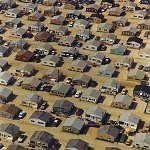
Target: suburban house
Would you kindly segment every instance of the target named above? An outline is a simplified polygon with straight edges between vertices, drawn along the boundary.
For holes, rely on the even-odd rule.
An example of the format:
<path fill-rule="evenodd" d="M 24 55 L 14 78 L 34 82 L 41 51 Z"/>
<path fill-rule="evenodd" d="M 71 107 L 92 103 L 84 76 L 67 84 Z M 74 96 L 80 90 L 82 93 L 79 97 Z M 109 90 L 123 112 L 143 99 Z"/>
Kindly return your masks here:
<path fill-rule="evenodd" d="M 126 56 L 119 58 L 117 58 L 115 65 L 117 67 L 119 67 L 127 69 L 133 68 L 132 67 L 134 63 L 134 59 L 132 58 L 130 58 Z"/>
<path fill-rule="evenodd" d="M 107 114 L 107 110 L 104 109 L 98 106 L 89 106 L 86 111 L 85 114 L 85 116 L 86 120 L 96 122 L 96 123 L 103 122 L 104 121 Z"/>
<path fill-rule="evenodd" d="M 89 148 L 89 143 L 88 143 L 81 139 L 69 139 L 69 140 L 66 146 L 65 145 L 65 150 L 69 150 L 73 149 L 78 150 L 88 150 Z"/>
<path fill-rule="evenodd" d="M 86 61 L 77 59 L 75 60 L 73 60 L 68 69 L 68 70 L 72 71 L 81 72 L 85 72 L 87 70 L 88 66 Z"/>
<path fill-rule="evenodd" d="M 61 37 L 58 44 L 64 46 L 72 47 L 74 45 L 75 39 L 74 37 L 66 36 L 62 38 Z"/>
<path fill-rule="evenodd" d="M 45 72 L 42 77 L 42 81 L 45 83 L 51 83 L 51 81 L 57 82 L 61 80 L 63 76 L 63 72 L 60 70 L 53 68 L 55 69 L 50 69 Z"/>
<path fill-rule="evenodd" d="M 77 28 L 81 28 L 86 29 L 89 27 L 89 21 L 88 21 L 84 19 L 80 19 L 75 21 L 73 26 Z"/>
<path fill-rule="evenodd" d="M 69 95 L 71 90 L 71 86 L 68 85 L 63 83 L 59 83 L 54 85 L 53 85 L 51 89 L 50 94 L 60 96 L 65 97 Z"/>
<path fill-rule="evenodd" d="M 34 111 L 32 115 L 31 115 L 29 119 L 30 121 L 30 123 L 37 125 L 44 126 L 45 127 L 51 123 L 52 123 L 53 118 L 50 113 L 43 111 Z"/>
<path fill-rule="evenodd" d="M 119 129 L 111 125 L 100 125 L 100 127 L 97 132 L 97 136 L 96 139 L 103 140 L 110 142 L 114 142 L 113 143 L 117 141 L 118 139 L 119 133 Z"/>
<path fill-rule="evenodd" d="M 22 28 L 16 28 L 18 29 L 13 29 L 10 34 L 11 37 L 21 38 L 25 38 L 27 34 L 27 30 L 26 30 Z"/>
<path fill-rule="evenodd" d="M 37 11 L 37 6 L 38 5 L 31 3 L 24 5 L 22 9 L 23 12 L 28 13 L 32 13 L 36 11 Z"/>
<path fill-rule="evenodd" d="M 0 72 L 0 84 L 2 85 L 6 85 L 10 84 L 13 80 L 14 78 L 12 74 L 11 73 L 4 71 L 6 72 Z"/>
<path fill-rule="evenodd" d="M 90 39 L 91 39 L 92 35 L 92 31 L 91 33 L 88 29 L 83 29 L 85 30 L 78 30 L 76 33 L 76 34 L 75 38 L 81 40 L 86 41 Z"/>
<path fill-rule="evenodd" d="M 150 114 L 150 102 L 148 102 L 146 106 L 145 111 L 146 114 Z"/>
<path fill-rule="evenodd" d="M 50 16 L 51 17 L 59 14 L 59 11 L 58 7 L 54 6 L 50 6 L 46 8 L 45 7 L 44 14 L 46 16 Z"/>
<path fill-rule="evenodd" d="M 21 105 L 29 107 L 39 108 L 42 104 L 44 102 L 43 97 L 37 94 L 33 93 L 27 93 L 24 97 L 21 103 Z"/>
<path fill-rule="evenodd" d="M 29 30 L 33 32 L 40 32 L 44 30 L 45 28 L 43 23 L 39 22 L 31 22 L 28 27 Z"/>
<path fill-rule="evenodd" d="M 108 65 L 101 65 L 98 71 L 98 75 L 101 76 L 110 77 L 114 77 L 116 73 L 116 68 L 114 66 Z"/>
<path fill-rule="evenodd" d="M 121 8 L 117 7 L 112 7 L 114 8 L 110 8 L 108 15 L 113 16 L 117 16 L 117 17 L 122 15 L 124 12 L 125 11 Z"/>
<path fill-rule="evenodd" d="M 105 33 L 107 34 L 103 34 L 100 38 L 100 41 L 106 43 L 104 44 L 112 45 L 116 42 L 117 38 L 118 37 L 114 34 L 110 33 Z"/>
<path fill-rule="evenodd" d="M 18 150 L 16 149 L 21 150 L 28 150 L 26 148 L 20 145 L 14 144 L 16 145 L 9 145 L 7 149 L 8 150 Z"/>
<path fill-rule="evenodd" d="M 83 130 L 85 124 L 83 120 L 79 118 L 75 117 L 69 117 L 71 118 L 67 118 L 64 123 L 62 127 L 63 131 L 76 134 L 80 134 Z"/>
<path fill-rule="evenodd" d="M 34 40 L 37 41 L 43 42 L 47 42 L 51 40 L 51 34 L 49 32 L 43 31 L 42 32 L 38 32 L 34 37 Z"/>
<path fill-rule="evenodd" d="M 12 104 L 2 104 L 0 108 L 0 117 L 6 118 L 9 119 L 16 119 L 21 111 L 22 110 L 18 107 Z"/>
<path fill-rule="evenodd" d="M 138 53 L 138 55 L 139 57 L 149 59 L 150 57 L 150 49 L 146 48 L 148 49 L 140 50 Z"/>
<path fill-rule="evenodd" d="M 88 56 L 87 62 L 90 64 L 100 66 L 102 63 L 103 65 L 103 63 L 105 59 L 106 55 L 100 52 L 92 52 L 94 53 L 90 53 Z"/>
<path fill-rule="evenodd" d="M 36 11 L 37 12 L 32 13 L 28 16 L 28 20 L 31 21 L 43 21 L 44 17 L 44 14 L 41 13 Z"/>
<path fill-rule="evenodd" d="M 33 77 L 29 77 L 29 78 L 24 79 L 21 85 L 23 89 L 34 91 L 35 91 L 39 88 L 41 84 L 41 80 L 40 80 L 37 78 Z"/>
<path fill-rule="evenodd" d="M 45 131 L 35 131 L 32 135 L 29 141 L 29 144 L 35 147 L 36 146 L 40 149 L 44 147 L 44 148 L 49 149 L 54 144 L 55 140 L 53 135 Z"/>
<path fill-rule="evenodd" d="M 121 86 L 120 82 L 116 81 L 118 80 L 112 79 L 108 79 L 110 80 L 106 80 L 103 84 L 101 90 L 102 93 L 107 93 L 108 94 L 115 95 L 121 90 Z"/>
<path fill-rule="evenodd" d="M 146 15 L 147 17 L 147 12 L 146 11 L 138 10 L 134 12 L 132 18 L 136 19 L 135 18 L 141 19 L 145 19 Z"/>
<path fill-rule="evenodd" d="M 147 80 L 146 79 L 146 75 L 144 71 L 132 69 L 130 70 L 129 71 L 127 75 L 127 80 L 139 81 L 139 82 Z"/>
<path fill-rule="evenodd" d="M 57 0 L 43 0 L 43 5 L 48 6 L 56 6 L 58 2 Z"/>
<path fill-rule="evenodd" d="M 101 0 L 100 3 L 102 7 L 108 9 L 113 7 L 115 3 L 114 0 Z"/>
<path fill-rule="evenodd" d="M 87 87 L 90 86 L 92 79 L 91 77 L 85 74 L 81 73 L 78 73 L 80 74 L 77 74 L 73 77 L 72 81 L 73 85 L 79 85 L 83 87 Z"/>
<path fill-rule="evenodd" d="M 123 8 L 124 10 L 128 12 L 128 11 L 131 12 L 135 12 L 137 8 L 137 4 L 133 2 L 128 1 L 124 3 Z"/>
<path fill-rule="evenodd" d="M 0 137 L 1 139 L 5 139 L 6 141 L 6 139 L 14 142 L 15 141 L 16 141 L 21 132 L 19 127 L 17 125 L 10 123 L 4 123 L 0 124 Z"/>
<path fill-rule="evenodd" d="M 126 26 L 126 25 L 128 21 L 128 19 L 124 17 L 117 17 L 112 19 L 114 20 L 112 21 L 114 26 L 119 26 L 117 27 L 122 26 L 122 27 Z"/>
<path fill-rule="evenodd" d="M 150 133 L 136 133 L 136 134 L 133 140 L 133 145 L 132 143 L 133 147 L 134 148 L 141 149 L 145 149 L 146 150 L 150 149 L 150 141 L 149 143 L 150 139 Z"/>
<path fill-rule="evenodd" d="M 101 10 L 101 6 L 94 4 L 91 5 L 87 7 L 86 8 L 87 13 L 88 12 L 99 13 Z"/>
<path fill-rule="evenodd" d="M 21 16 L 21 11 L 16 8 L 11 8 L 13 9 L 8 9 L 5 13 L 5 15 L 6 17 L 17 18 Z"/>
<path fill-rule="evenodd" d="M 71 102 L 67 100 L 63 99 L 61 100 L 57 100 L 52 107 L 53 114 L 54 113 L 58 115 L 70 115 L 72 112 L 74 108 L 74 104 Z"/>
<path fill-rule="evenodd" d="M 4 57 L 8 54 L 10 53 L 10 49 L 6 47 L 5 47 L 2 45 L 0 45 L 0 57 Z"/>
<path fill-rule="evenodd" d="M 21 26 L 21 24 L 22 24 L 20 19 L 16 18 L 10 18 L 6 21 L 5 22 L 5 27 L 10 28 L 12 28 L 17 27 L 17 28 Z"/>
<path fill-rule="evenodd" d="M 114 44 L 110 49 L 110 54 L 120 55 L 124 55 L 127 51 L 127 47 L 125 45 L 121 44 Z"/>
<path fill-rule="evenodd" d="M 131 26 L 128 26 L 124 27 L 122 31 L 122 35 L 131 36 L 136 36 L 138 32 L 139 32 L 137 28 Z"/>
<path fill-rule="evenodd" d="M 54 67 L 58 67 L 60 63 L 61 62 L 60 57 L 53 55 L 49 55 L 45 56 L 41 61 L 41 64 L 47 66 Z"/>
<path fill-rule="evenodd" d="M 51 25 L 52 24 L 59 25 L 64 25 L 64 24 L 66 20 L 67 19 L 63 16 L 59 15 L 57 16 L 53 16 L 50 20 Z"/>
<path fill-rule="evenodd" d="M 143 30 L 141 29 L 146 30 L 150 30 L 150 20 L 148 20 L 142 19 L 144 20 L 139 20 L 137 26 L 137 28 Z"/>
<path fill-rule="evenodd" d="M 35 67 L 31 64 L 27 63 L 23 64 L 20 64 L 16 69 L 16 74 L 21 76 L 25 76 L 29 77 L 32 76 L 35 71 Z"/>
<path fill-rule="evenodd" d="M 100 99 L 101 94 L 100 91 L 97 90 L 93 88 L 89 87 L 90 88 L 85 89 L 82 94 L 80 100 L 87 101 L 95 103 L 98 103 Z"/>
<path fill-rule="evenodd" d="M 6 104 L 8 102 L 10 102 L 8 101 L 12 98 L 13 94 L 13 91 L 9 89 L 4 87 L 0 87 L 0 104 Z"/>
<path fill-rule="evenodd" d="M 130 112 L 123 112 L 119 117 L 117 122 L 118 122 L 119 125 L 124 128 L 128 127 L 131 128 L 131 129 L 133 132 L 137 130 L 139 126 L 141 120 L 140 117 Z"/>
<path fill-rule="evenodd" d="M 135 48 L 140 49 L 143 43 L 143 39 L 142 39 L 138 37 L 129 37 L 127 41 L 126 46 L 130 48 L 134 48 L 137 49 Z"/>
<path fill-rule="evenodd" d="M 111 102 L 111 106 L 118 108 L 125 109 L 130 109 L 131 106 L 133 102 L 133 98 L 128 95 L 123 95 L 119 93 L 119 94 L 116 95 L 112 103 Z"/>
<path fill-rule="evenodd" d="M 71 10 L 71 12 L 70 10 L 68 14 L 66 14 L 66 18 L 67 20 L 71 20 L 80 19 L 82 14 L 80 11 L 76 10 Z"/>
<path fill-rule="evenodd" d="M 96 13 L 92 14 L 91 15 L 89 18 L 89 22 L 92 23 L 101 23 L 104 19 L 104 15 L 98 13 L 94 14 Z"/>
<path fill-rule="evenodd" d="M 6 70 L 4 69 L 7 68 L 9 64 L 8 65 L 8 61 L 2 58 L 0 58 L 0 70 L 2 71 Z"/>
<path fill-rule="evenodd" d="M 108 33 L 112 31 L 113 29 L 113 24 L 105 23 L 100 23 L 97 27 L 97 32 L 104 32 Z"/>
<path fill-rule="evenodd" d="M 3 0 L 1 1 L 1 5 L 0 5 L 2 10 L 7 10 L 11 8 L 14 8 L 16 5 L 16 1 L 12 0 Z"/>
<path fill-rule="evenodd" d="M 79 3 L 76 1 L 67 1 L 64 5 L 64 9 L 74 10 L 79 8 Z"/>
<path fill-rule="evenodd" d="M 16 55 L 15 59 L 18 61 L 29 62 L 33 59 L 34 53 L 30 51 L 26 50 L 22 51 L 19 51 Z"/>

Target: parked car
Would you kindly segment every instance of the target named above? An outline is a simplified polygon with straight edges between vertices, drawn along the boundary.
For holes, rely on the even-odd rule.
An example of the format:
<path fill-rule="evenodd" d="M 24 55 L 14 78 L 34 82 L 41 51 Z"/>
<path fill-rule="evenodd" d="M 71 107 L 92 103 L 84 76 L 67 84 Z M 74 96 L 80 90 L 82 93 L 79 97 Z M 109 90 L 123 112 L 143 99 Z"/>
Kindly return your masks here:
<path fill-rule="evenodd" d="M 77 42 L 76 46 L 79 47 L 83 46 L 82 45 L 82 43 L 81 42 Z"/>
<path fill-rule="evenodd" d="M 124 95 L 128 92 L 127 91 L 124 87 L 121 92 L 122 95 Z"/>
<path fill-rule="evenodd" d="M 21 118 L 25 117 L 26 113 L 25 111 L 21 111 L 18 116 L 18 118 L 23 119 Z"/>
<path fill-rule="evenodd" d="M 69 27 L 73 27 L 74 22 L 70 22 L 69 25 Z"/>
<path fill-rule="evenodd" d="M 45 110 L 48 104 L 47 105 L 47 101 L 44 101 L 41 106 L 40 108 L 41 110 Z"/>
<path fill-rule="evenodd" d="M 9 46 L 11 41 L 6 41 L 8 42 L 5 42 L 4 46 Z"/>
<path fill-rule="evenodd" d="M 0 148 L 1 150 L 4 146 L 1 142 L 0 144 Z"/>
<path fill-rule="evenodd" d="M 145 67 L 141 64 L 139 64 L 138 67 L 139 70 L 141 70 Z"/>
<path fill-rule="evenodd" d="M 132 144 L 132 140 L 130 139 L 129 139 L 124 143 L 128 146 L 130 146 Z"/>
<path fill-rule="evenodd" d="M 21 143 L 26 139 L 26 135 L 25 134 L 21 134 L 18 139 L 17 141 L 20 143 Z"/>
<path fill-rule="evenodd" d="M 74 97 L 76 98 L 80 98 L 80 97 L 82 93 L 81 91 L 78 91 L 76 92 Z"/>
<path fill-rule="evenodd" d="M 95 36 L 94 39 L 95 40 L 97 41 L 100 40 L 100 36 Z"/>
<path fill-rule="evenodd" d="M 68 77 L 66 81 L 67 84 L 71 84 L 72 80 L 72 77 Z"/>
<path fill-rule="evenodd" d="M 76 116 L 81 116 L 83 114 L 84 110 L 80 108 L 78 108 L 75 113 Z"/>
<path fill-rule="evenodd" d="M 59 126 L 62 121 L 61 119 L 57 118 L 55 119 L 54 120 L 52 126 L 57 127 Z"/>
<path fill-rule="evenodd" d="M 100 123 L 98 121 L 97 123 L 92 121 L 88 121 L 87 125 L 91 127 L 99 127 L 100 125 Z"/>

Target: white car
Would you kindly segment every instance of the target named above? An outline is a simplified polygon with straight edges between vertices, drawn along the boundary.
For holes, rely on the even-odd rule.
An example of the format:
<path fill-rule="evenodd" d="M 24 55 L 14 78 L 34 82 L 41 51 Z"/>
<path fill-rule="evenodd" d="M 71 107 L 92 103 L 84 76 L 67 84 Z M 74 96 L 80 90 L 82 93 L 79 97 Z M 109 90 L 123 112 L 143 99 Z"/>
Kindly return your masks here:
<path fill-rule="evenodd" d="M 81 96 L 82 92 L 81 91 L 77 91 L 75 95 L 75 98 L 79 98 Z"/>
<path fill-rule="evenodd" d="M 70 22 L 69 25 L 69 27 L 73 27 L 74 22 Z"/>
<path fill-rule="evenodd" d="M 25 140 L 26 136 L 25 134 L 21 134 L 17 141 L 19 142 L 17 143 L 21 143 Z"/>
<path fill-rule="evenodd" d="M 18 116 L 20 119 L 24 117 L 26 113 L 25 111 L 21 111 Z"/>
<path fill-rule="evenodd" d="M 8 42 L 4 42 L 6 43 L 3 45 L 8 46 L 10 45 L 10 41 L 6 41 Z"/>

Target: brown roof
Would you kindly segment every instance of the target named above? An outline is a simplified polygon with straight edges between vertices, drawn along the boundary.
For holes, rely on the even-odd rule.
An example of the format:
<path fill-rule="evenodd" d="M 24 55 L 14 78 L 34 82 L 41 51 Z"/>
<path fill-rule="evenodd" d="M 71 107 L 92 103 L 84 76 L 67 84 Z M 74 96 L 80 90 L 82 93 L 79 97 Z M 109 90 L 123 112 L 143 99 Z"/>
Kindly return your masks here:
<path fill-rule="evenodd" d="M 19 51 L 16 56 L 16 57 L 20 56 L 18 57 L 23 56 L 24 56 L 30 60 L 33 56 L 35 54 L 30 51 L 23 50 L 25 51 Z"/>
<path fill-rule="evenodd" d="M 48 32 L 38 32 L 35 36 L 35 38 L 39 37 L 48 38 L 52 35 Z"/>

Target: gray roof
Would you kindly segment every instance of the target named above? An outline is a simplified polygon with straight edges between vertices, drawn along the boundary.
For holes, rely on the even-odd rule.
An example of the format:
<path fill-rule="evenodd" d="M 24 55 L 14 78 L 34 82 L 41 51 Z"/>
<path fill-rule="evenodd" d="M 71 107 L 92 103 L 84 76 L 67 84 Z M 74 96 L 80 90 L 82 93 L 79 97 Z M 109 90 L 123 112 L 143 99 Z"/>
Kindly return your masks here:
<path fill-rule="evenodd" d="M 81 73 L 77 74 L 73 77 L 73 80 L 80 80 L 86 83 L 88 83 L 92 78 L 89 76 L 85 74 Z"/>
<path fill-rule="evenodd" d="M 18 38 L 20 39 L 15 39 L 12 41 L 11 41 L 10 45 L 16 44 L 19 45 L 23 45 L 27 44 L 27 41 L 23 39 L 22 39 Z"/>
<path fill-rule="evenodd" d="M 136 7 L 137 5 L 137 4 L 133 2 L 128 1 L 124 3 L 124 6 L 129 6 Z"/>
<path fill-rule="evenodd" d="M 65 21 L 66 18 L 64 16 L 58 15 L 59 16 L 54 16 L 50 19 L 56 19 L 62 21 L 62 22 Z M 55 11 L 56 11 L 56 10 L 55 9 Z"/>
<path fill-rule="evenodd" d="M 22 147 L 24 146 L 18 145 L 9 145 L 7 149 L 8 150 L 27 150 L 27 148 Z"/>
<path fill-rule="evenodd" d="M 52 120 L 52 115 L 50 113 L 43 111 L 34 111 L 32 115 L 31 114 L 30 119 L 38 119 L 44 122 L 48 123 L 50 120 L 51 118 Z"/>
<path fill-rule="evenodd" d="M 106 55 L 100 52 L 93 52 L 92 54 L 91 52 L 88 56 L 88 58 L 96 58 L 102 60 L 106 57 Z"/>
<path fill-rule="evenodd" d="M 0 46 L 0 53 L 5 54 L 7 51 L 8 53 L 8 48 L 1 45 Z"/>
<path fill-rule="evenodd" d="M 75 117 L 70 117 L 72 118 L 67 118 L 63 125 L 65 127 L 72 127 L 76 129 L 81 130 L 82 129 L 84 125 L 84 121 L 82 119 Z"/>
<path fill-rule="evenodd" d="M 127 47 L 125 45 L 121 44 L 115 44 L 110 48 L 113 49 L 118 49 L 124 51 L 128 50 L 127 49 Z"/>
<path fill-rule="evenodd" d="M 38 18 L 39 20 L 42 16 L 43 18 L 43 14 L 39 12 L 35 12 L 29 15 L 30 16 L 34 16 Z"/>
<path fill-rule="evenodd" d="M 20 19 L 16 18 L 10 18 L 5 22 L 12 22 L 14 24 L 18 24 L 22 21 Z"/>
<path fill-rule="evenodd" d="M 75 38 L 70 36 L 66 36 L 62 38 L 60 38 L 59 43 L 61 42 L 66 43 L 73 43 L 75 40 Z"/>
<path fill-rule="evenodd" d="M 98 28 L 104 28 L 108 30 L 112 30 L 110 29 L 114 26 L 112 24 L 104 23 L 100 23 L 98 26 Z"/>
<path fill-rule="evenodd" d="M 139 14 L 143 16 L 146 16 L 147 14 L 147 12 L 145 11 L 140 10 L 136 10 L 136 12 L 135 10 L 133 15 L 138 15 Z"/>
<path fill-rule="evenodd" d="M 117 70 L 116 69 L 114 66 L 108 65 L 101 65 L 99 71 L 97 72 L 103 72 L 103 71 L 107 72 L 111 74 L 115 74 L 113 73 Z"/>
<path fill-rule="evenodd" d="M 75 54 L 79 52 L 76 48 L 72 47 L 65 47 L 64 49 L 63 47 L 62 53 L 66 53 Z"/>
<path fill-rule="evenodd" d="M 127 18 L 123 17 L 116 17 L 112 19 L 114 20 L 112 21 L 114 21 L 118 22 L 117 21 L 124 23 L 125 23 L 129 20 Z"/>
<path fill-rule="evenodd" d="M 26 8 L 26 6 L 29 10 L 30 8 L 34 9 L 38 6 L 37 5 L 32 3 L 28 3 L 30 4 L 26 4 L 22 7 Z"/>
<path fill-rule="evenodd" d="M 22 35 L 26 33 L 28 31 L 26 29 L 20 28 L 15 29 L 15 27 L 12 31 L 12 32 L 19 33 Z"/>
<path fill-rule="evenodd" d="M 111 7 L 109 11 L 115 11 L 120 13 L 120 15 L 123 11 L 123 9 L 119 7 L 113 7 L 112 9 Z"/>
<path fill-rule="evenodd" d="M 0 58 L 0 67 L 3 68 L 8 64 L 8 61 L 4 59 Z"/>
<path fill-rule="evenodd" d="M 135 35 L 138 31 L 138 29 L 134 27 L 130 26 L 125 26 L 127 27 L 124 27 L 122 31 L 127 32 L 125 31 L 133 32 Z"/>
<path fill-rule="evenodd" d="M 20 64 L 16 69 L 17 71 L 24 72 L 32 72 L 35 68 L 32 64 L 26 63 L 22 64 Z"/>
<path fill-rule="evenodd" d="M 83 30 L 78 30 L 76 33 L 76 35 L 85 36 L 87 36 L 89 39 L 91 34 L 92 34 L 90 30 L 89 32 L 89 29 L 81 29 Z"/>
<path fill-rule="evenodd" d="M 81 24 L 86 26 L 90 23 L 86 20 L 84 19 L 79 19 L 75 21 L 74 25 L 79 25 L 77 24 L 81 25 Z"/>
<path fill-rule="evenodd" d="M 106 33 L 102 35 L 101 38 L 107 38 L 111 39 L 115 41 L 117 40 L 117 36 L 115 34 L 111 33 Z"/>
<path fill-rule="evenodd" d="M 50 69 L 45 72 L 44 75 L 58 76 L 59 75 L 63 74 L 63 72 L 62 71 L 55 68 L 54 69 Z"/>
<path fill-rule="evenodd" d="M 136 76 L 136 78 L 144 79 L 145 75 L 146 75 L 144 71 L 139 70 L 131 69 L 128 73 L 127 77 Z"/>
<path fill-rule="evenodd" d="M 13 91 L 9 89 L 4 87 L 0 87 L 0 96 L 2 96 L 6 98 L 6 99 L 11 95 Z"/>
<path fill-rule="evenodd" d="M 128 106 L 132 106 L 131 105 L 133 101 L 133 98 L 128 95 L 123 95 L 119 93 L 120 94 L 117 94 L 114 100 L 113 101 L 113 102 L 118 103 L 122 103 Z"/>
<path fill-rule="evenodd" d="M 72 62 L 70 65 L 71 66 L 77 66 L 83 69 L 85 69 L 87 66 L 87 62 L 82 60 L 77 59 L 73 61 Z"/>
<path fill-rule="evenodd" d="M 143 19 L 145 20 L 140 20 L 138 21 L 138 25 L 142 24 L 146 24 L 146 25 L 150 26 L 150 20 L 147 20 Z"/>
<path fill-rule="evenodd" d="M 12 73 L 4 72 L 0 72 L 0 79 L 5 80 L 7 82 L 9 82 L 13 77 L 14 76 L 10 74 Z"/>
<path fill-rule="evenodd" d="M 41 43 L 35 48 L 37 49 L 41 49 L 41 50 L 45 49 L 46 50 L 50 50 L 54 49 L 52 45 L 45 43 Z"/>
<path fill-rule="evenodd" d="M 121 114 L 118 120 L 119 121 L 124 122 L 128 122 L 138 125 L 140 121 L 140 117 L 130 112 L 125 112 L 121 113 Z"/>
<path fill-rule="evenodd" d="M 134 60 L 133 58 L 129 58 L 128 56 L 123 56 L 125 57 L 121 57 L 117 58 L 116 63 L 119 62 L 117 63 L 121 63 L 125 64 L 125 63 L 130 65 L 130 68 Z"/>
<path fill-rule="evenodd" d="M 99 47 L 101 44 L 101 42 L 91 39 L 92 40 L 88 40 L 86 43 L 86 46 L 90 45 L 91 47 L 91 45 L 97 47 Z"/>
<path fill-rule="evenodd" d="M 43 28 L 44 26 L 45 25 L 41 22 L 31 22 L 29 25 L 29 27 L 34 27 Z"/>
<path fill-rule="evenodd" d="M 150 55 L 150 49 L 149 48 L 142 50 L 138 51 L 139 56 L 141 53 L 141 55 L 144 54 Z"/>
<path fill-rule="evenodd" d="M 50 7 L 46 7 L 45 11 L 50 11 L 54 12 L 55 10 L 55 12 L 59 11 L 58 7 L 54 6 L 48 6 Z"/>
<path fill-rule="evenodd" d="M 8 13 L 9 12 L 10 13 L 19 14 L 20 12 L 21 11 L 16 8 L 11 8 L 13 9 L 9 9 L 5 12 Z"/>
<path fill-rule="evenodd" d="M 81 12 L 77 10 L 71 10 L 70 12 L 69 10 L 69 15 L 71 13 L 76 15 L 79 16 L 81 15 Z"/>
<path fill-rule="evenodd" d="M 90 5 L 86 8 L 93 8 L 97 10 L 98 10 L 102 7 L 99 5 L 94 4 Z"/>

